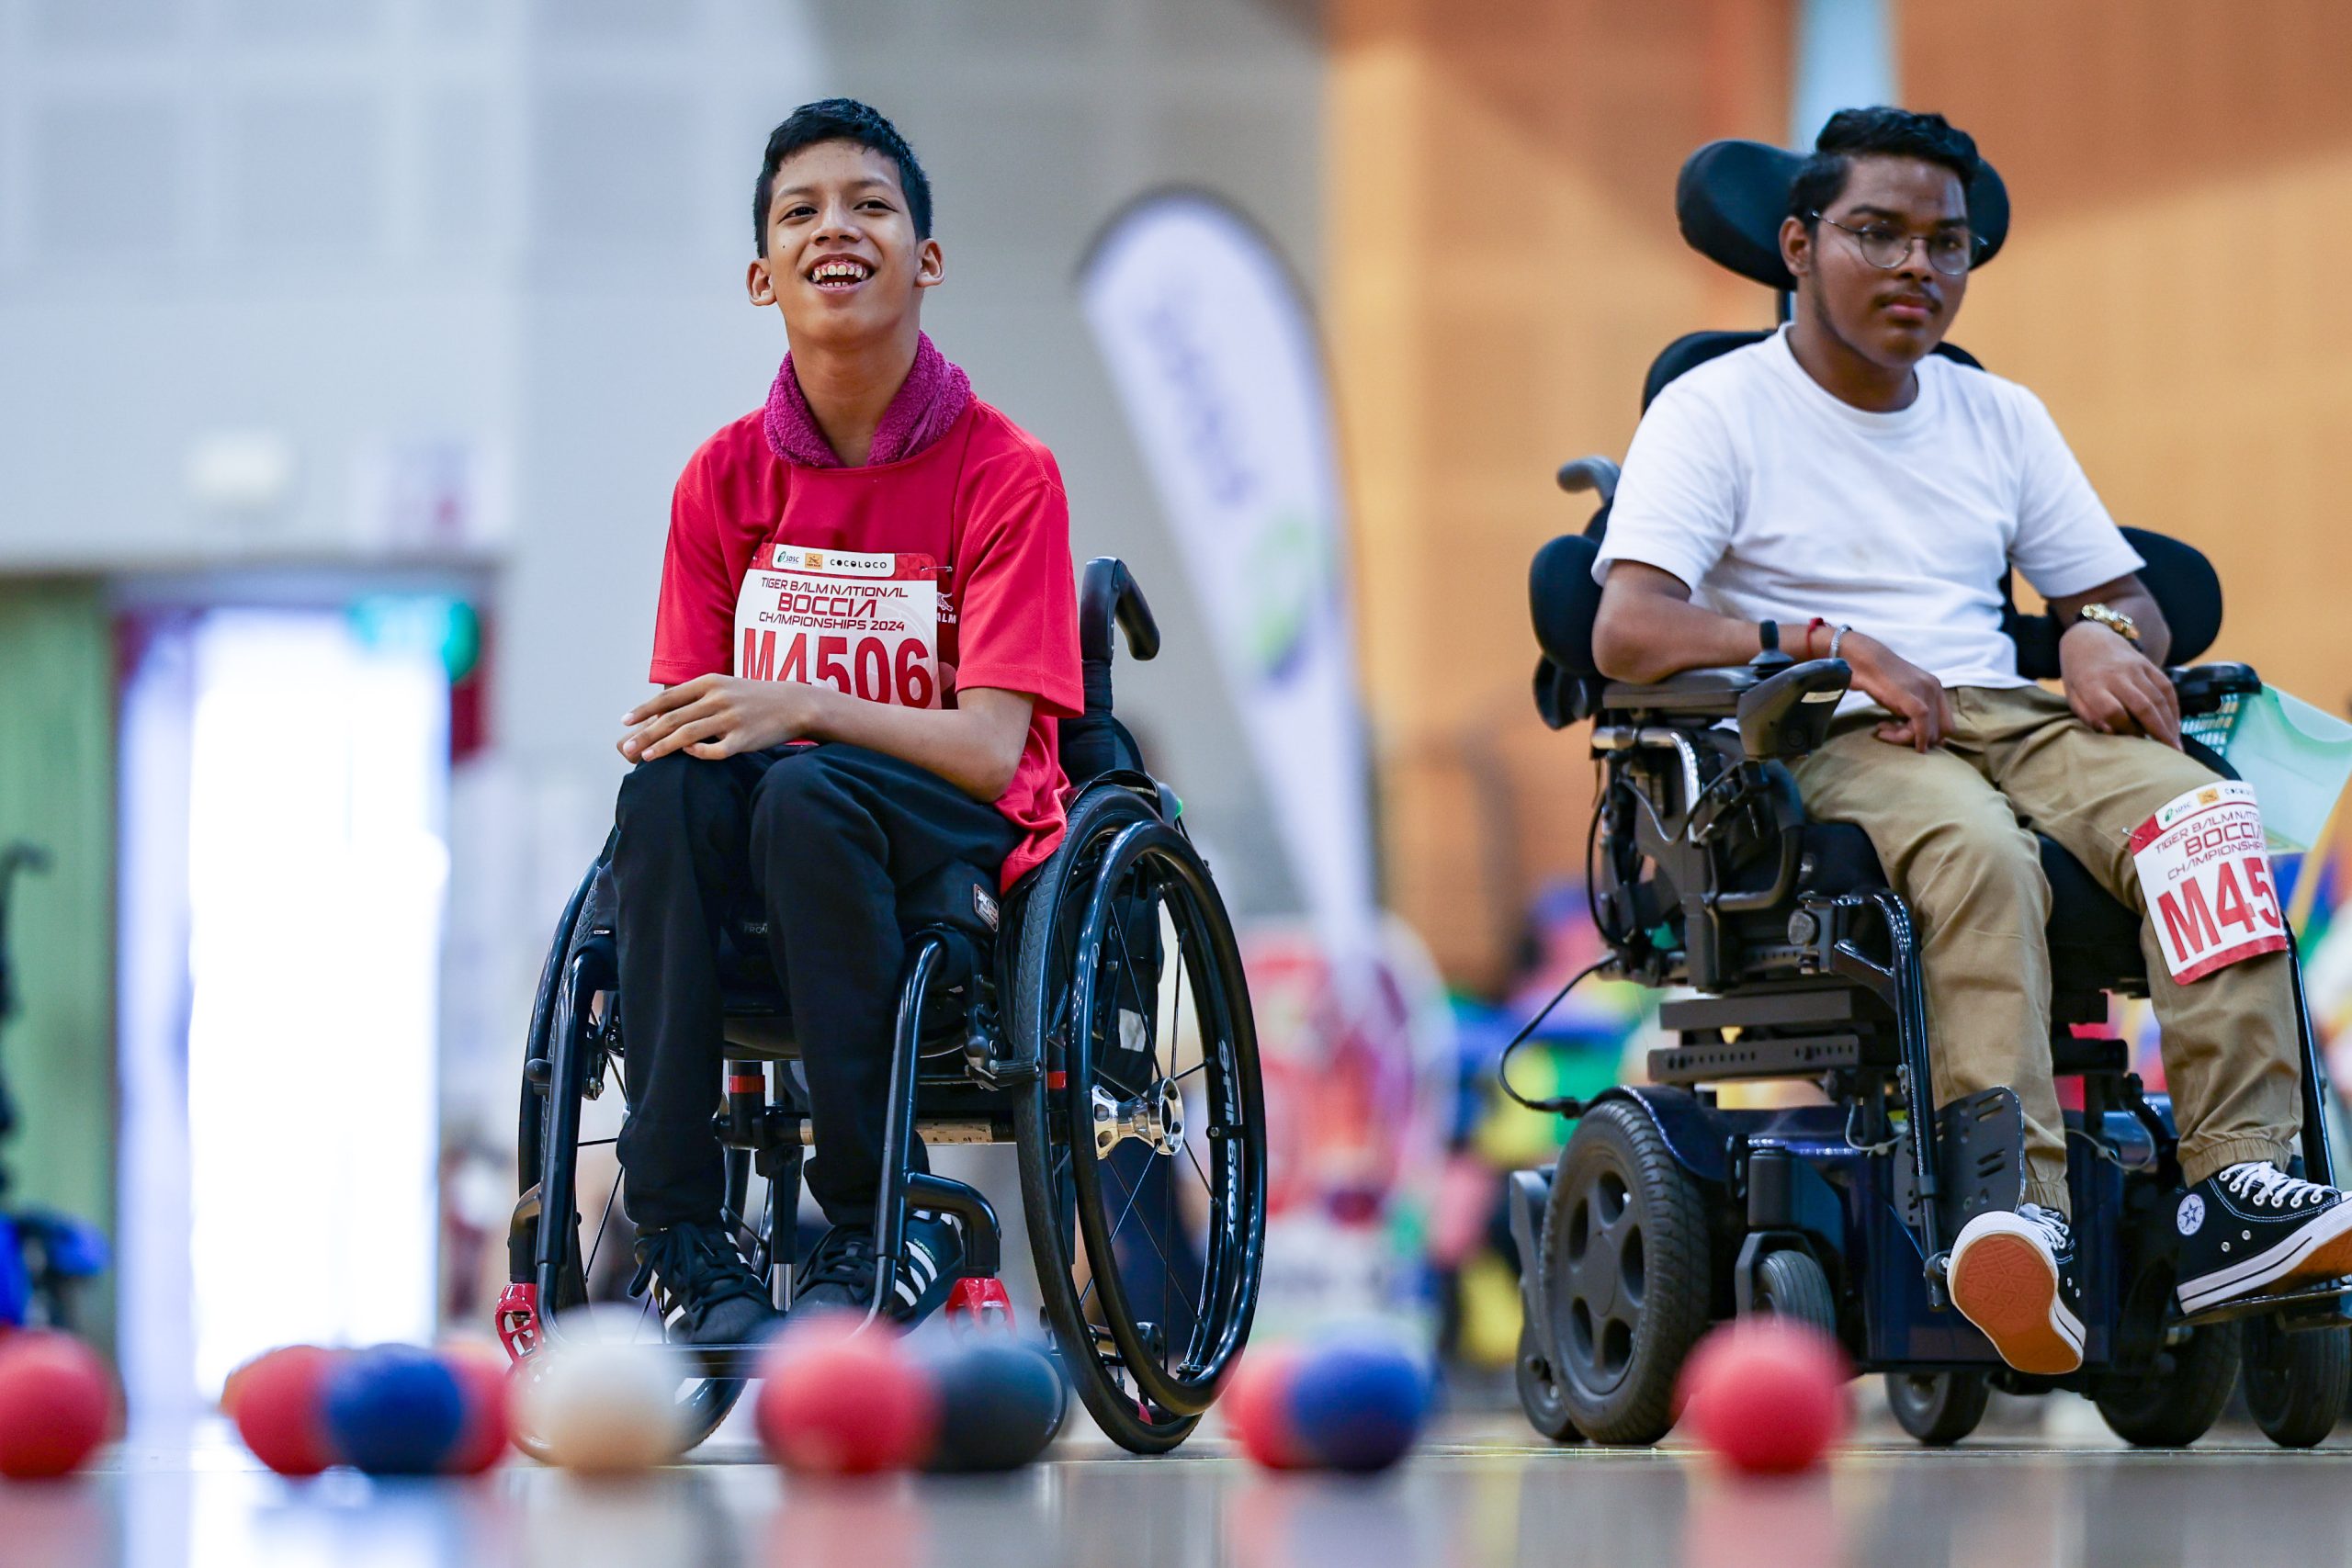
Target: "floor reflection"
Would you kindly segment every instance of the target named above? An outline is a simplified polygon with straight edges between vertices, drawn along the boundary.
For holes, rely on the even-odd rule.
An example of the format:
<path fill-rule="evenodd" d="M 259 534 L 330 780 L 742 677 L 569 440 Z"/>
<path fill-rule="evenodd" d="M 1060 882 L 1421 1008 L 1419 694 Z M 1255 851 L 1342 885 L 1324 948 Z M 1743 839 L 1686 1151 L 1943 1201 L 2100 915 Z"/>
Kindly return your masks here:
<path fill-rule="evenodd" d="M 2178 1568 L 2211 1563 L 2352 1564 L 2352 1447 L 2300 1455 L 2219 1443 L 2182 1457 L 2091 1448 L 1976 1445 L 1937 1454 L 1895 1445 L 1849 1450 L 1827 1472 L 1773 1483 L 1737 1481 L 1683 1451 L 1617 1454 L 1543 1449 L 1485 1435 L 1430 1450 L 1396 1473 L 1370 1479 L 1268 1475 L 1204 1444 L 1180 1456 L 1144 1461 L 1082 1450 L 1013 1476 L 830 1482 L 789 1478 L 722 1444 L 703 1462 L 628 1483 L 589 1483 L 519 1462 L 476 1483 L 372 1483 L 347 1473 L 289 1483 L 220 1444 L 127 1449 L 96 1472 L 60 1484 L 0 1484 L 0 1563 L 11 1568 L 469 1568 L 475 1563 L 535 1568 L 1857 1568 L 1898 1562 L 1909 1568 Z"/>

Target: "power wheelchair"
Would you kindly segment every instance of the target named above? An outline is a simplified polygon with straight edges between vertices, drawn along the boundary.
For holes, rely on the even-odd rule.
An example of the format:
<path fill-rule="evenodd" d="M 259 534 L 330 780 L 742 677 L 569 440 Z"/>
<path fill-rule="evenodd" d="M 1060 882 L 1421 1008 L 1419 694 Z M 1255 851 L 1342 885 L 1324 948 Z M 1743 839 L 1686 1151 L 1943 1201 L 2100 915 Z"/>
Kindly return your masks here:
<path fill-rule="evenodd" d="M 1061 725 L 1060 757 L 1072 786 L 1064 843 L 1003 897 L 1001 937 L 973 925 L 933 922 L 910 932 L 897 1009 L 883 1179 L 876 1216 L 877 1302 L 891 1299 L 910 1212 L 954 1216 L 967 1254 L 947 1308 L 950 1317 L 1009 1319 L 997 1215 L 981 1191 L 925 1170 L 918 1145 L 1013 1142 L 1046 1327 L 1068 1382 L 1109 1437 L 1134 1452 L 1165 1452 L 1190 1436 L 1238 1357 L 1256 1309 L 1266 1214 L 1265 1128 L 1254 1025 L 1235 938 L 1207 866 L 1191 843 L 1175 794 L 1151 777 L 1112 704 L 1114 625 L 1138 660 L 1156 656 L 1159 632 L 1125 565 L 1102 557 L 1084 570 L 1080 604 L 1086 713 Z M 511 1355 L 526 1368 L 593 1297 L 608 1298 L 630 1245 L 615 1162 L 606 1190 L 582 1198 L 582 1151 L 613 1144 L 628 1099 L 628 1055 L 618 1024 L 610 841 L 562 911 L 537 988 L 522 1083 L 516 1204 L 497 1327 Z M 725 1081 L 711 1086 L 726 1175 L 726 1221 L 780 1305 L 788 1307 L 804 1152 L 813 1139 L 784 997 L 751 910 L 725 932 Z M 760 1347 L 696 1347 L 695 1373 L 679 1392 L 695 1442 L 716 1428 L 741 1394 Z"/>
<path fill-rule="evenodd" d="M 1859 1371 L 1883 1372 L 1895 1418 L 1923 1444 L 1952 1444 L 1976 1427 L 1992 1391 L 2086 1393 L 2118 1436 L 2137 1446 L 2184 1446 L 2209 1430 L 2241 1379 L 2254 1420 L 2280 1446 L 2312 1446 L 2329 1435 L 2352 1387 L 2352 1302 L 2341 1281 L 2181 1314 L 2175 1293 L 2177 1131 L 2168 1097 L 2144 1089 L 2119 1040 L 2076 1036 L 2072 1026 L 2104 1022 L 2108 995 L 2146 995 L 2137 918 L 2047 837 L 2054 1069 L 2081 1091 L 2065 1116 L 2087 1336 L 2083 1367 L 2061 1379 L 2018 1374 L 1950 1303 L 1943 1284 L 1949 1246 L 1970 1216 L 2014 1205 L 2023 1190 L 2022 1118 L 2007 1089 L 1934 1106 L 1921 970 L 1911 917 L 1859 828 L 1807 820 L 1789 764 L 1821 744 L 1851 674 L 1845 662 L 1763 654 L 1744 667 L 1690 671 L 1651 686 L 1609 682 L 1595 671 L 1589 639 L 1600 591 L 1590 575 L 1618 475 L 1613 462 L 1589 457 L 1559 471 L 1563 490 L 1597 492 L 1601 505 L 1581 535 L 1551 540 L 1531 569 L 1538 708 L 1554 729 L 1588 720 L 1602 781 L 1586 868 L 1607 972 L 1655 987 L 1688 987 L 1660 1004 L 1660 1023 L 1678 1042 L 1650 1052 L 1646 1085 L 1544 1103 L 1576 1122 L 1554 1169 L 1515 1173 L 1507 1198 L 1526 1308 L 1517 1384 L 1529 1420 L 1557 1442 L 1653 1443 L 1671 1427 L 1673 1382 L 1691 1345 L 1716 1320 L 1758 1311 L 1805 1319 L 1838 1338 Z M 1756 142 L 1702 147 L 1680 173 L 1676 209 L 1686 242 L 1722 265 L 1788 295 L 1776 239 L 1797 156 Z M 2191 664 L 2220 629 L 2221 585 L 2199 552 L 2162 536 L 2127 529 L 2174 634 L 2172 675 L 2191 735 L 2261 684 L 2245 665 Z M 2304 1113 L 2299 1174 L 2333 1183 L 2326 1084 L 2297 974 Z M 1643 407 L 1679 373 L 1766 333 L 1694 333 L 1668 346 L 1648 372 Z M 1728 1108 L 1713 1086 L 1774 1078 L 1814 1080 L 1829 1103 L 1772 1110 Z M 2057 624 L 2017 611 L 2004 579 L 2005 622 L 2028 677 L 2057 675 Z M 1989 166 L 1968 194 L 1984 264 L 2006 237 L 2008 202 Z"/>

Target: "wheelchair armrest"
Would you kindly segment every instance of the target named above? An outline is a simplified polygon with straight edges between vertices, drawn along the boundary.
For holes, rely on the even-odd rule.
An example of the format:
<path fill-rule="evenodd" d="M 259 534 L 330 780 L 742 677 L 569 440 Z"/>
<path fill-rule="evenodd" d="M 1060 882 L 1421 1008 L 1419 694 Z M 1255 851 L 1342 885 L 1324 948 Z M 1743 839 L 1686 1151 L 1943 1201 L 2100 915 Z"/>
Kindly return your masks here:
<path fill-rule="evenodd" d="M 1687 670 L 1653 683 L 1608 682 L 1602 690 L 1602 710 L 1729 718 L 1735 716 L 1741 696 L 1760 683 L 1766 673 L 1750 665 Z"/>
<path fill-rule="evenodd" d="M 1754 760 L 1801 755 L 1817 748 L 1825 738 L 1838 701 L 1850 686 L 1851 670 L 1847 661 L 1824 660 L 1795 663 L 1781 656 L 1762 655 L 1747 665 L 1685 671 L 1654 684 L 1610 682 L 1602 692 L 1602 709 L 1686 717 L 1733 720 L 1739 728 L 1744 751 Z"/>
<path fill-rule="evenodd" d="M 2264 682 L 2252 667 L 2242 663 L 2212 663 L 2167 669 L 2166 673 L 2176 689 L 2184 717 L 2212 712 L 2228 697 L 2249 695 L 2261 690 Z"/>

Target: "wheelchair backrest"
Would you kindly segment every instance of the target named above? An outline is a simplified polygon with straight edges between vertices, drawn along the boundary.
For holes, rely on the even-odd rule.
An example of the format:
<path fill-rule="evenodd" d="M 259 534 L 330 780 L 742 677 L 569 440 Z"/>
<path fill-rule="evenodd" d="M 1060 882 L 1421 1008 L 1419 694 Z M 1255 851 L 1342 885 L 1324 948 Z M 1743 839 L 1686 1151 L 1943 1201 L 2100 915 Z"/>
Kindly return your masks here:
<path fill-rule="evenodd" d="M 1804 155 L 1760 142 L 1727 139 L 1702 145 L 1683 165 L 1676 186 L 1676 217 L 1686 243 L 1726 269 L 1778 291 L 1784 317 L 1794 283 L 1780 254 L 1779 235 L 1792 186 Z M 1557 537 L 1538 552 L 1530 572 L 1531 610 L 1544 656 L 1535 677 L 1537 706 L 1555 727 L 1583 716 L 1597 694 L 1580 689 L 1597 676 L 1589 642 L 1600 592 L 1590 570 L 1607 526 L 1615 479 L 1613 469 L 1600 479 L 1601 504 L 1578 536 Z M 2124 535 L 2146 562 L 2141 578 L 2164 611 L 2172 637 L 2169 662 L 2188 664 L 2208 649 L 2221 627 L 2222 604 L 2219 578 L 2201 551 L 2163 535 L 2127 526 Z M 1677 378 L 1702 364 L 1770 335 L 1767 330 L 1688 333 L 1668 344 L 1652 363 L 1641 391 L 1643 411 Z M 2030 679 L 2055 678 L 2060 626 L 2049 615 L 2026 615 L 2015 606 L 2009 573 L 2001 581 L 2004 631 L 2018 644 L 2019 672 Z M 2011 215 L 2005 183 L 1987 162 L 1966 192 L 1972 227 L 1984 242 L 1974 266 L 1986 265 L 2004 245 Z M 1945 343 L 1936 352 L 1975 369 L 1984 367 L 1967 351 Z M 1593 478 L 1587 473 L 1571 488 L 1584 488 Z"/>

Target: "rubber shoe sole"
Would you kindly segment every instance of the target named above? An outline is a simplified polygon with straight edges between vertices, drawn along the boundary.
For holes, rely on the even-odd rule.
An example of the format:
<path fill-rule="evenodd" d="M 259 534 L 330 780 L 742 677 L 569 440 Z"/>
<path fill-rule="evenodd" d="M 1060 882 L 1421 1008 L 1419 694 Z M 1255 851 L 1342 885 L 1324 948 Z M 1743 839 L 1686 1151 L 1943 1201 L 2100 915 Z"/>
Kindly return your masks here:
<path fill-rule="evenodd" d="M 2180 1283 L 2179 1295 L 2184 1313 L 2193 1313 L 2248 1295 L 2352 1275 L 2352 1203 L 2339 1203 L 2291 1235 L 2262 1253 Z"/>
<path fill-rule="evenodd" d="M 2053 1261 L 2041 1245 L 2018 1230 L 1985 1225 L 1986 1216 L 1972 1224 L 1954 1250 L 1949 1272 L 1951 1292 L 1956 1308 L 1985 1335 L 2009 1366 L 2028 1374 L 2055 1376 L 2074 1371 L 2082 1365 L 2082 1328 L 2060 1299 L 2060 1278 Z"/>

